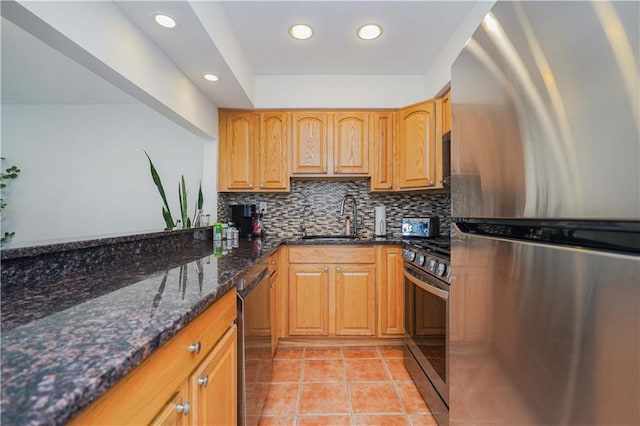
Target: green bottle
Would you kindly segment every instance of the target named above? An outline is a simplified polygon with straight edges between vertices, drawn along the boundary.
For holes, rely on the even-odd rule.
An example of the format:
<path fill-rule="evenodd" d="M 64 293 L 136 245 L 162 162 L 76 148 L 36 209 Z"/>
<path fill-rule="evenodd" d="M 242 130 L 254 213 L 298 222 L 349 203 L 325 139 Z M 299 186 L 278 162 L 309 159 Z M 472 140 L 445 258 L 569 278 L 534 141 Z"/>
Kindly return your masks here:
<path fill-rule="evenodd" d="M 214 224 L 213 235 L 214 242 L 215 241 L 221 241 L 222 239 L 222 225 L 219 221 Z"/>

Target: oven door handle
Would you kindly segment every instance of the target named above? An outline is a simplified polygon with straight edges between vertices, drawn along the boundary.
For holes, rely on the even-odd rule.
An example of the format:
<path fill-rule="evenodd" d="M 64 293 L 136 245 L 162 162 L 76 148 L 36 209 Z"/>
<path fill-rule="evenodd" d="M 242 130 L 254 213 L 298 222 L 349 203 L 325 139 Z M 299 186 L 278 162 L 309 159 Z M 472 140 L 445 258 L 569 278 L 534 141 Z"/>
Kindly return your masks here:
<path fill-rule="evenodd" d="M 449 297 L 449 292 L 446 291 L 427 284 L 409 273 L 405 269 L 403 272 L 404 277 L 415 285 L 428 292 L 446 301 Z"/>

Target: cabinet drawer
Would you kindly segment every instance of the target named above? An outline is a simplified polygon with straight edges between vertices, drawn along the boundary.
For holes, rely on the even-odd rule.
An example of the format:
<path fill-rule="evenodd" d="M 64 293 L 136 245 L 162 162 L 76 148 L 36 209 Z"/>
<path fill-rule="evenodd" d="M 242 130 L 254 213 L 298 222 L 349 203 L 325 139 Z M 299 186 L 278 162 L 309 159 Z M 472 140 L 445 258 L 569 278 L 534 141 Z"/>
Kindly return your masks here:
<path fill-rule="evenodd" d="M 175 391 L 214 346 L 229 328 L 236 317 L 236 291 L 231 290 L 214 304 L 158 349 L 142 363 L 117 383 L 84 411 L 70 421 L 69 425 L 132 424 L 149 424 L 156 416 L 160 407 L 166 404 L 174 395 Z M 189 351 L 189 345 L 200 342 L 200 350 L 198 354 Z"/>
<path fill-rule="evenodd" d="M 360 264 L 367 263 L 375 263 L 375 250 L 374 246 L 339 246 L 333 245 L 329 246 L 308 246 L 304 247 L 296 246 L 289 247 L 289 263 L 306 263 L 310 264 L 325 263 L 336 263 L 343 264 L 356 263 Z"/>

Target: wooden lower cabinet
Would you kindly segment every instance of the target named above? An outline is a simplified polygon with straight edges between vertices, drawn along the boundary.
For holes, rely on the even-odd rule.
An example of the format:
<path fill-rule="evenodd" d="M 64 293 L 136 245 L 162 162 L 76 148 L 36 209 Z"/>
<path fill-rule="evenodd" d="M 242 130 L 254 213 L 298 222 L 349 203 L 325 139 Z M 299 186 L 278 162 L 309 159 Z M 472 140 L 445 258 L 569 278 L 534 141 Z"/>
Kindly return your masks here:
<path fill-rule="evenodd" d="M 185 383 L 172 397 L 169 401 L 160 411 L 156 418 L 151 422 L 152 426 L 180 426 L 187 425 L 187 418 L 184 414 L 185 406 L 188 411 L 190 407 L 186 405 L 188 402 L 188 389 Z M 175 409 L 178 407 L 183 407 L 179 410 Z"/>
<path fill-rule="evenodd" d="M 373 246 L 348 247 L 344 246 L 306 246 L 306 247 L 289 247 L 288 288 L 288 311 L 287 316 L 288 336 L 376 336 L 376 277 L 375 250 Z"/>
<path fill-rule="evenodd" d="M 370 265 L 347 265 L 335 267 L 335 289 L 336 293 L 335 316 L 336 327 L 335 334 L 342 336 L 373 336 L 377 333 L 375 320 L 376 316 L 376 264 Z"/>
<path fill-rule="evenodd" d="M 192 406 L 192 416 L 189 424 L 198 425 L 235 425 L 237 421 L 237 409 L 229 409 L 237 406 L 237 359 L 236 355 L 237 341 L 237 327 L 232 327 L 192 374 L 189 380 L 189 393 Z"/>
<path fill-rule="evenodd" d="M 321 265 L 294 264 L 289 266 L 289 290 L 288 295 L 289 303 L 288 334 L 292 336 L 329 336 L 329 268 Z"/>
<path fill-rule="evenodd" d="M 395 337 L 404 333 L 404 304 L 402 247 L 398 246 L 378 246 L 377 253 L 378 279 L 377 277 L 379 298 L 378 305 L 378 329 L 380 337 L 390 336 Z"/>
<path fill-rule="evenodd" d="M 142 363 L 112 387 L 86 409 L 70 420 L 69 425 L 140 425 L 144 424 L 165 425 L 191 425 L 214 424 L 219 425 L 236 424 L 237 408 L 237 366 L 236 291 L 231 290 L 159 348 Z M 200 351 L 190 351 L 189 346 L 200 344 Z M 207 383 L 202 381 L 207 376 Z"/>

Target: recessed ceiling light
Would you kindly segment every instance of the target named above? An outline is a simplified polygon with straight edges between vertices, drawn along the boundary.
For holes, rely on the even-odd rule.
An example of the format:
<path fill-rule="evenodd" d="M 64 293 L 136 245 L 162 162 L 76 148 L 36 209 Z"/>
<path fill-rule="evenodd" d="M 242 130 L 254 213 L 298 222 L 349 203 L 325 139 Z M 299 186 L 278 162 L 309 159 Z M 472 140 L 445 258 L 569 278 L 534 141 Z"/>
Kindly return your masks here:
<path fill-rule="evenodd" d="M 310 38 L 313 34 L 312 28 L 306 25 L 302 24 L 296 24 L 289 28 L 289 33 L 293 38 L 301 40 L 305 40 Z"/>
<path fill-rule="evenodd" d="M 204 76 L 203 76 L 206 80 L 214 82 L 219 80 L 219 77 L 213 74 L 204 74 Z"/>
<path fill-rule="evenodd" d="M 372 40 L 377 38 L 382 34 L 382 29 L 379 25 L 373 24 L 367 24 L 360 27 L 357 31 L 358 37 L 364 40 Z"/>
<path fill-rule="evenodd" d="M 156 23 L 166 28 L 175 28 L 177 24 L 175 20 L 171 17 L 167 15 L 159 13 L 158 13 L 154 15 L 154 19 Z"/>

